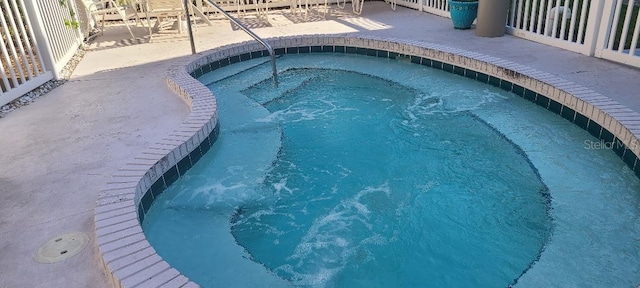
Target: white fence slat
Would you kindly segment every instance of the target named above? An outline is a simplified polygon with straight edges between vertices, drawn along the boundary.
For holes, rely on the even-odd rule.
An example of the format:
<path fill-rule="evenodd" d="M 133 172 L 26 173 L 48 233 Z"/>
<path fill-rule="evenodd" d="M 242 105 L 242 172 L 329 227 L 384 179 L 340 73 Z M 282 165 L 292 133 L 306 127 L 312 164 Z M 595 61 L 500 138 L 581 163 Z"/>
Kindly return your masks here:
<path fill-rule="evenodd" d="M 28 73 L 30 77 L 39 75 L 39 70 L 35 61 L 33 54 L 32 47 L 30 43 L 29 37 L 24 28 L 25 24 L 22 17 L 16 17 L 18 24 L 16 25 L 18 29 L 17 34 L 21 35 L 20 40 L 20 47 L 22 54 L 23 59 L 27 68 Z M 21 15 L 21 11 L 19 10 L 18 3 L 14 0 L 10 0 L 10 3 L 13 9 L 14 15 Z"/>
<path fill-rule="evenodd" d="M 34 49 L 35 45 L 32 45 L 32 40 L 30 40 L 34 38 L 32 34 L 27 33 L 25 26 L 27 26 L 28 18 L 25 11 L 23 5 L 18 6 L 18 2 L 15 0 L 11 0 L 14 8 L 14 13 L 18 15 L 22 15 L 19 26 L 20 32 L 23 36 L 24 40 L 23 45 L 25 45 L 30 65 L 32 69 L 33 76 L 37 76 L 42 74 L 43 72 L 41 68 L 43 66 L 39 59 L 34 54 Z M 22 10 L 19 10 L 18 7 L 22 7 Z"/>
<path fill-rule="evenodd" d="M 550 25 L 546 25 L 549 23 L 548 15 L 550 12 L 553 5 L 553 0 L 548 0 L 546 8 L 543 13 L 541 10 L 541 17 L 545 17 L 542 19 L 545 19 L 544 35 L 549 35 L 551 29 Z"/>
<path fill-rule="evenodd" d="M 523 20 L 523 24 L 522 29 L 529 31 L 529 27 L 530 27 L 529 23 L 529 19 L 531 14 L 531 10 L 530 3 L 533 1 L 525 0 Z"/>
<path fill-rule="evenodd" d="M 640 31 L 640 13 L 638 13 L 636 19 L 636 24 L 634 28 L 632 42 L 631 41 L 630 51 L 630 55 L 636 56 L 640 56 L 635 54 L 636 50 L 638 50 L 638 43 Z"/>
<path fill-rule="evenodd" d="M 564 39 L 567 27 L 566 26 L 568 18 L 567 19 L 567 14 L 569 14 L 568 5 L 568 3 L 570 2 L 566 1 L 564 2 L 564 6 L 562 6 L 563 11 L 562 14 L 560 26 L 560 33 L 559 37 L 562 39 Z M 559 7 L 558 9 L 555 10 L 559 10 Z M 572 17 L 574 17 L 573 14 Z"/>
<path fill-rule="evenodd" d="M 631 18 L 633 9 L 633 5 L 632 1 L 628 1 L 628 4 L 624 21 L 623 28 L 620 41 L 619 40 L 618 52 L 622 53 L 624 51 L 625 45 L 627 38 L 627 34 L 629 31 L 629 27 L 631 22 Z"/>
<path fill-rule="evenodd" d="M 613 25 L 611 28 L 609 36 L 609 40 L 608 42 L 607 49 L 612 49 L 615 41 L 615 37 L 617 30 L 617 25 Z M 616 5 L 613 19 L 612 23 L 618 23 L 621 11 L 623 1 L 617 1 L 617 5 Z"/>
<path fill-rule="evenodd" d="M 24 27 L 29 27 L 31 24 L 30 17 L 22 0 L 16 0 L 21 3 L 20 7 L 22 8 L 21 13 L 24 20 L 22 29 L 27 30 L 25 34 L 28 40 L 26 43 L 31 56 L 33 65 L 38 68 L 37 71 L 38 71 L 37 75 L 43 75 L 46 71 L 45 65 L 43 61 L 33 28 L 29 29 L 25 29 Z"/>
<path fill-rule="evenodd" d="M 522 8 L 523 4 L 523 0 L 518 0 L 517 11 L 516 19 L 517 19 L 515 26 L 515 27 L 520 28 L 522 28 L 522 17 L 523 13 Z"/>
<path fill-rule="evenodd" d="M 510 5 L 510 11 L 508 19 L 509 26 L 514 27 L 516 26 L 515 21 L 516 21 L 515 16 L 516 14 L 517 0 L 511 0 Z"/>
<path fill-rule="evenodd" d="M 538 11 L 539 5 L 538 7 L 539 2 L 537 1 L 532 1 L 532 10 L 530 15 L 529 16 L 529 25 L 527 31 L 534 32 L 536 27 L 536 22 L 535 22 Z"/>
<path fill-rule="evenodd" d="M 580 21 L 578 27 L 578 37 L 576 41 L 578 43 L 584 43 L 585 38 L 584 40 L 585 29 L 587 25 L 586 21 L 587 19 L 588 12 L 587 8 L 591 5 L 591 1 L 587 1 L 583 2 L 582 10 L 580 16 Z M 598 20 L 593 19 L 591 23 Z M 598 28 L 596 27 L 598 26 L 594 25 L 594 29 Z M 599 20 L 602 17 L 598 17 Z"/>
<path fill-rule="evenodd" d="M 543 30 L 542 24 L 544 19 L 543 16 L 546 12 L 545 11 L 546 0 L 542 0 L 540 3 L 538 14 L 538 18 L 537 29 L 536 28 L 537 33 L 541 33 L 539 32 Z"/>
<path fill-rule="evenodd" d="M 553 13 L 553 23 L 550 23 L 550 15 L 547 15 L 547 24 L 552 24 L 546 26 L 551 26 L 552 28 L 550 36 L 553 38 L 557 38 L 557 28 L 559 13 L 560 9 L 558 7 L 559 0 L 555 0 L 553 6 L 549 9 L 553 9 L 553 11 L 548 9 L 547 13 L 549 14 Z"/>
<path fill-rule="evenodd" d="M 8 67 L 9 74 L 11 81 L 9 89 L 15 87 L 19 84 L 16 71 L 18 67 L 17 67 L 12 64 L 13 62 L 8 50 L 7 51 L 7 47 L 11 48 L 12 44 L 12 40 L 10 36 L 10 32 L 6 23 L 4 15 L 0 13 L 0 24 L 2 24 L 3 32 L 7 39 L 6 42 L 3 38 L 0 48 L 5 63 Z"/>
<path fill-rule="evenodd" d="M 5 44 L 3 38 L 4 37 L 0 37 L 0 50 L 2 58 L 2 62 L 8 63 L 7 68 L 10 74 L 7 74 L 4 65 L 0 65 L 0 69 L 1 77 L 2 82 L 0 86 L 0 92 L 4 92 L 9 91 L 12 87 L 9 81 L 9 76 L 15 82 L 15 75 L 12 70 L 12 64 L 11 66 L 7 52 L 6 54 Z"/>
<path fill-rule="evenodd" d="M 7 9 L 6 13 L 8 14 L 9 18 L 9 23 L 13 29 L 14 43 L 17 43 L 18 52 L 20 52 L 16 60 L 20 62 L 15 63 L 20 69 L 24 68 L 22 79 L 23 82 L 32 77 L 32 70 L 29 64 L 29 62 L 26 56 L 22 36 L 21 38 L 20 30 L 21 29 L 17 27 L 22 27 L 22 25 L 17 25 L 15 20 L 17 15 L 13 9 Z M 9 8 L 15 8 L 5 0 L 4 1 L 5 6 Z"/>
<path fill-rule="evenodd" d="M 429 1 L 423 2 L 422 10 L 429 13 L 443 17 L 450 18 L 450 15 L 449 8 L 447 0 L 433 0 Z"/>
<path fill-rule="evenodd" d="M 569 41 L 573 42 L 576 41 L 575 36 L 576 27 L 575 27 L 577 16 L 576 18 L 578 11 L 578 1 L 574 1 L 572 8 L 571 6 L 572 16 L 570 20 L 569 31 Z M 587 4 L 583 4 L 584 7 Z"/>

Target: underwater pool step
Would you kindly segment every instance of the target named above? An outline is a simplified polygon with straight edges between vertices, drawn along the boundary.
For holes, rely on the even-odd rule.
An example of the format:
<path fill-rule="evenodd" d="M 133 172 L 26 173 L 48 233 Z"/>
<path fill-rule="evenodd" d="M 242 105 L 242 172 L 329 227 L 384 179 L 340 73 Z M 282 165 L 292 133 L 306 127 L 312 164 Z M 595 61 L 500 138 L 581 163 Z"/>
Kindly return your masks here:
<path fill-rule="evenodd" d="M 193 176 L 189 181 L 201 183 L 202 191 L 180 194 L 172 198 L 167 204 L 171 209 L 208 210 L 212 200 L 221 201 L 230 207 L 237 205 L 236 201 L 243 201 L 242 195 L 248 195 L 258 190 L 256 186 L 239 183 L 252 183 L 259 186 L 266 173 L 278 156 L 281 145 L 282 130 L 278 122 L 261 120 L 269 117 L 270 113 L 267 109 L 238 92 L 229 92 L 217 98 L 220 118 L 220 133 L 215 143 L 207 153 L 186 175 L 216 175 L 209 177 Z M 225 190 L 232 194 L 224 194 Z M 217 207 L 217 211 L 221 211 L 221 207 Z"/>
<path fill-rule="evenodd" d="M 206 86 L 219 82 L 247 71 L 257 67 L 263 66 L 264 64 L 268 64 L 271 60 L 267 57 L 258 58 L 244 61 L 229 66 L 224 69 L 217 69 L 205 74 L 197 79 Z M 265 70 L 269 72 L 270 66 Z M 270 72 L 265 76 L 270 77 Z"/>
<path fill-rule="evenodd" d="M 280 83 L 278 87 L 272 87 L 269 89 L 264 89 L 265 86 L 263 82 L 257 83 L 241 91 L 240 92 L 263 106 L 276 99 L 282 97 L 292 91 L 299 88 L 301 85 L 316 77 L 308 74 L 301 74 L 295 73 L 293 76 L 289 73 L 283 73 L 284 71 L 279 74 L 279 78 L 292 78 L 290 79 L 281 79 Z"/>

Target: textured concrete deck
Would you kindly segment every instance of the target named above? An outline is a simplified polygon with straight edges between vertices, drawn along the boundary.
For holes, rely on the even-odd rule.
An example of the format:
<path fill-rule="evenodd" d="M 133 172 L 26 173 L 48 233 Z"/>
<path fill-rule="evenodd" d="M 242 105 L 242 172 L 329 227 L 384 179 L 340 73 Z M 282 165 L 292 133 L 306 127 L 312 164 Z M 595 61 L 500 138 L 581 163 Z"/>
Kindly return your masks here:
<path fill-rule="evenodd" d="M 187 106 L 166 87 L 162 78 L 166 69 L 176 60 L 191 53 L 186 35 L 166 34 L 155 37 L 150 44 L 147 39 L 120 41 L 129 34 L 119 27 L 105 31 L 105 36 L 99 36 L 75 71 L 70 81 L 28 106 L 17 110 L 0 120 L 0 164 L 0 287 L 106 287 L 106 279 L 100 266 L 94 243 L 72 258 L 53 264 L 39 264 L 32 259 L 33 252 L 48 240 L 64 232 L 79 231 L 88 233 L 93 237 L 93 211 L 97 194 L 112 174 L 145 148 L 176 128 L 188 114 Z M 453 31 L 450 20 L 400 7 L 394 13 L 382 2 L 366 2 L 362 18 L 338 9 L 325 20 L 314 15 L 305 23 L 294 15 L 284 14 L 275 18 L 270 28 L 263 20 L 250 19 L 246 21 L 260 35 L 266 37 L 302 34 L 335 33 L 359 33 L 425 41 L 473 51 L 501 58 L 551 73 L 589 88 L 640 112 L 640 100 L 637 96 L 640 89 L 640 70 L 508 36 L 493 39 L 476 37 L 472 31 Z M 196 34 L 196 46 L 198 51 L 250 39 L 244 32 L 233 30 L 228 21 L 219 20 L 211 27 L 199 25 Z M 140 27 L 133 31 L 143 38 L 147 30 Z"/>

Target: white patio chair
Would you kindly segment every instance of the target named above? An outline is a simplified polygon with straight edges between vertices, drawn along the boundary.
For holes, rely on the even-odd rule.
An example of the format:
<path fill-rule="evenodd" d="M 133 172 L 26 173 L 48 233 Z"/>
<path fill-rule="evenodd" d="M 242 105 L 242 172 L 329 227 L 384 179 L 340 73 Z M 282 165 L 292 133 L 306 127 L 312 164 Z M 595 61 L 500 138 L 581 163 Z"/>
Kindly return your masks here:
<path fill-rule="evenodd" d="M 328 0 L 306 0 L 305 7 L 307 11 L 305 13 L 305 20 L 307 20 L 308 16 L 308 11 L 310 10 L 314 10 L 325 19 L 326 19 L 326 14 L 329 12 L 330 8 L 329 3 L 328 5 Z"/>
<path fill-rule="evenodd" d="M 99 0 L 91 2 L 87 8 L 93 20 L 97 23 L 97 17 L 102 16 L 100 28 L 101 32 L 99 33 L 103 35 L 104 31 L 105 17 L 108 15 L 118 15 L 125 25 L 132 37 L 135 38 L 135 35 L 133 34 L 128 22 L 127 10 L 126 7 L 121 6 L 117 5 L 114 0 Z M 134 17 L 139 21 L 137 14 L 136 12 Z M 87 3 L 84 1 L 82 2 L 86 5 Z"/>
<path fill-rule="evenodd" d="M 152 29 L 160 29 L 159 28 L 163 18 L 164 19 L 170 17 L 176 17 L 178 22 L 178 29 L 181 34 L 182 32 L 182 18 L 185 14 L 183 5 L 181 0 L 146 0 L 145 10 L 147 21 L 149 28 L 149 35 L 152 36 Z M 158 19 L 154 27 L 154 28 L 151 27 L 151 21 L 150 19 L 152 13 Z"/>
<path fill-rule="evenodd" d="M 384 0 L 386 4 L 390 4 L 392 11 L 396 11 L 397 4 L 397 0 Z"/>
<path fill-rule="evenodd" d="M 258 12 L 258 17 L 263 16 L 268 21 L 269 10 L 271 5 L 274 7 L 283 7 L 289 6 L 290 13 L 294 13 L 299 5 L 302 10 L 302 4 L 301 0 L 254 0 L 256 4 L 256 9 Z"/>
<path fill-rule="evenodd" d="M 363 7 L 364 1 L 365 0 L 353 0 L 351 1 L 353 13 L 359 15 L 361 15 Z M 341 4 L 340 0 L 337 0 L 337 7 L 343 9 L 346 7 L 346 0 L 343 0 Z M 391 8 L 395 10 L 395 6 L 391 6 L 393 7 Z M 386 3 L 387 0 L 385 0 Z"/>

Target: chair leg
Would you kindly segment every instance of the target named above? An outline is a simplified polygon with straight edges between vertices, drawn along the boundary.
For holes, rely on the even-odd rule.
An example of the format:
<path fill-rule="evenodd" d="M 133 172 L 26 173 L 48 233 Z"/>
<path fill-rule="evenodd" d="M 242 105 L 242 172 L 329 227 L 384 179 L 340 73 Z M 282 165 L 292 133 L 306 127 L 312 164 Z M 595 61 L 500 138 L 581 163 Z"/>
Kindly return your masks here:
<path fill-rule="evenodd" d="M 148 6 L 145 10 L 145 14 L 147 21 L 148 30 L 149 34 L 149 37 L 151 40 L 152 36 L 152 28 L 150 20 L 150 16 L 148 12 Z"/>
<path fill-rule="evenodd" d="M 246 16 L 246 4 L 247 4 L 245 0 L 236 0 L 237 8 L 237 17 L 240 18 L 241 16 L 240 12 L 241 10 L 243 11 L 243 15 Z M 242 4 L 242 8 L 241 6 Z"/>
<path fill-rule="evenodd" d="M 127 28 L 129 32 L 133 39 L 135 39 L 136 38 L 134 34 L 133 34 L 131 29 L 129 25 L 125 19 L 124 21 L 125 25 Z"/>
<path fill-rule="evenodd" d="M 291 0 L 290 3 L 290 13 L 293 14 L 294 14 L 297 8 L 297 0 Z"/>
<path fill-rule="evenodd" d="M 132 37 L 133 38 L 135 39 L 136 38 L 134 34 L 133 34 L 131 29 L 128 23 L 126 15 L 124 10 L 120 10 L 119 8 L 118 13 L 119 15 L 129 32 Z"/>
<path fill-rule="evenodd" d="M 352 5 L 353 13 L 357 15 L 361 15 L 363 7 L 364 1 L 365 0 L 352 0 Z"/>
<path fill-rule="evenodd" d="M 101 33 L 103 36 L 104 32 L 105 18 L 105 14 L 102 14 L 101 27 Z"/>
<path fill-rule="evenodd" d="M 305 11 L 304 20 L 306 21 L 308 20 L 309 8 L 309 0 L 305 0 Z"/>
<path fill-rule="evenodd" d="M 138 14 L 138 12 L 136 8 L 134 6 L 133 10 L 135 11 L 133 11 L 135 16 L 136 24 L 136 26 L 139 22 L 141 26 L 144 27 L 144 25 Z"/>
<path fill-rule="evenodd" d="M 123 6 L 125 16 L 131 14 L 133 14 L 135 21 L 135 26 L 138 26 L 138 22 L 141 26 L 145 27 L 141 20 L 138 14 L 138 9 L 137 11 L 138 4 L 134 3 L 132 3 L 126 6 Z"/>
<path fill-rule="evenodd" d="M 182 34 L 182 15 L 178 15 L 178 33 Z M 187 13 L 189 13 L 188 11 Z"/>

